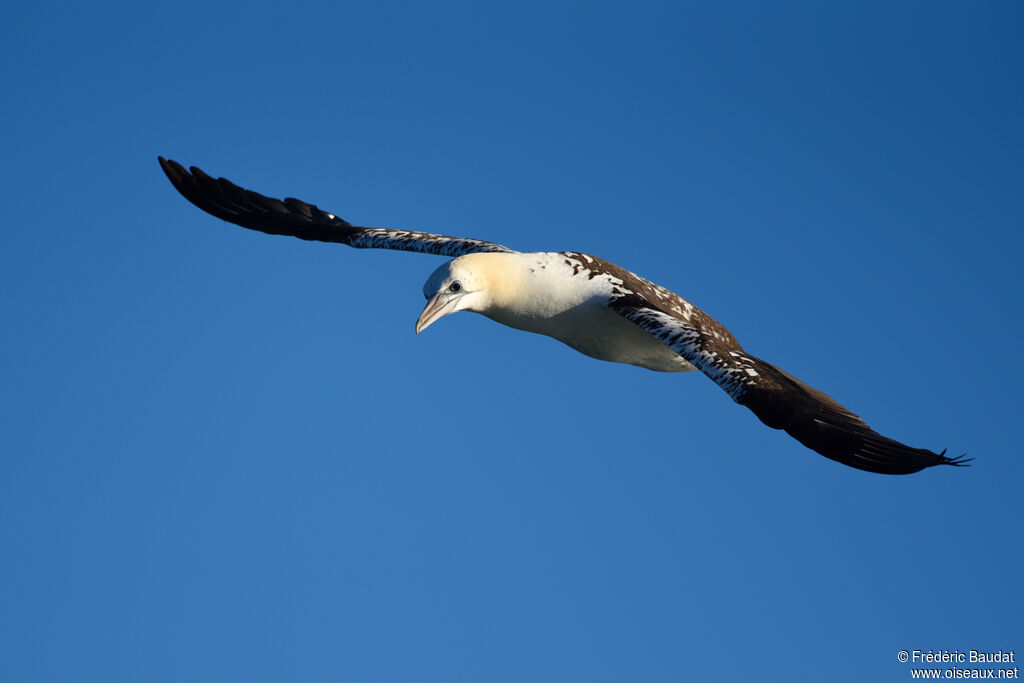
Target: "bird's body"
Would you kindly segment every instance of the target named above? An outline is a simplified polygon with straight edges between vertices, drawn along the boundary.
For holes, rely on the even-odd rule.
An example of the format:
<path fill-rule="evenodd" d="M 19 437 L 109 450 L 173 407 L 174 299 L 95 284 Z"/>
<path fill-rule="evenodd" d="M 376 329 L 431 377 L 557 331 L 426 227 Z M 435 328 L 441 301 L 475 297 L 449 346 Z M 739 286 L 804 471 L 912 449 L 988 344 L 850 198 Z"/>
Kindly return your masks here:
<path fill-rule="evenodd" d="M 449 267 L 456 270 L 464 268 L 496 274 L 488 288 L 490 296 L 478 312 L 499 323 L 518 329 L 551 337 L 586 355 L 600 360 L 630 364 L 662 372 L 681 372 L 695 370 L 691 364 L 638 327 L 610 309 L 606 303 L 623 283 L 607 269 L 607 262 L 588 255 L 562 252 L 540 252 L 536 253 L 473 253 L 455 259 Z"/>
<path fill-rule="evenodd" d="M 217 217 L 254 230 L 312 240 L 343 243 L 358 248 L 388 248 L 456 257 L 435 270 L 423 287 L 428 302 L 415 326 L 418 333 L 443 316 L 463 310 L 480 313 L 503 325 L 552 337 L 595 359 L 635 365 L 661 372 L 702 371 L 736 402 L 749 408 L 766 426 L 784 430 L 810 449 L 848 465 L 875 473 L 906 474 L 939 464 L 962 465 L 965 460 L 906 445 L 878 434 L 831 397 L 745 351 L 726 328 L 684 298 L 610 262 L 579 252 L 520 253 L 490 242 L 414 231 L 356 226 L 297 199 L 276 200 L 239 187 L 224 179 L 213 179 L 194 167 L 189 171 L 175 162 L 159 159 L 168 178 L 188 200 Z"/>

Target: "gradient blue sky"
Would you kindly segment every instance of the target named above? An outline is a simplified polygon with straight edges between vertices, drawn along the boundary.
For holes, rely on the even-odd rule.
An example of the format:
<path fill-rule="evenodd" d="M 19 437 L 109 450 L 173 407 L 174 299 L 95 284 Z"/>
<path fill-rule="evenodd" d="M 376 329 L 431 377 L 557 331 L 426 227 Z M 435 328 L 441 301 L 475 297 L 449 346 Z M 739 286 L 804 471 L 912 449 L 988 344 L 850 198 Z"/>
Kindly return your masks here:
<path fill-rule="evenodd" d="M 3 341 L 0 419 L 0 679 L 7 681 L 448 681 L 909 680 L 899 649 L 1023 649 L 1021 560 L 1021 231 L 1024 214 L 1024 10 L 1019 2 L 946 3 L 510 4 L 24 3 L 6 12 L 2 37 L 4 245 L 0 252 Z M 750 351 L 827 390 L 894 439 L 976 457 L 975 467 L 888 478 L 841 467 L 762 425 L 701 375 L 665 375 L 587 359 L 556 343 L 462 313 L 414 337 L 422 284 L 440 258 L 318 244 L 248 232 L 206 216 L 177 196 L 158 168 L 158 153 L 272 195 L 301 197 L 354 222 L 482 237 L 522 250 L 582 250 L 608 258 L 679 292 L 724 322 Z"/>

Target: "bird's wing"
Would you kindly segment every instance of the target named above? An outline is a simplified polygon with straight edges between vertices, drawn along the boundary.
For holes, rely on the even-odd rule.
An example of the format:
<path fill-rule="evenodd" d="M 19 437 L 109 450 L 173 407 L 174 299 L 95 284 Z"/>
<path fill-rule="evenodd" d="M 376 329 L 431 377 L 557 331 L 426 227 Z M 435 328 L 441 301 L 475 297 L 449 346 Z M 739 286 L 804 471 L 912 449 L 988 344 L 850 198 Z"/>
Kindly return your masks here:
<path fill-rule="evenodd" d="M 187 199 L 201 209 L 223 220 L 251 229 L 271 234 L 295 236 L 301 239 L 341 243 L 358 248 L 380 248 L 420 252 L 455 257 L 474 252 L 514 252 L 506 247 L 486 241 L 405 230 L 355 226 L 306 202 L 292 198 L 281 201 L 242 188 L 223 178 L 214 179 L 195 166 L 187 170 L 177 162 L 159 157 L 159 163 L 174 187 Z"/>
<path fill-rule="evenodd" d="M 712 379 L 738 403 L 747 407 L 767 426 L 783 430 L 809 448 L 831 459 L 859 469 L 886 474 L 907 474 L 935 465 L 965 465 L 964 457 L 952 458 L 925 449 L 913 448 L 878 434 L 853 413 L 823 392 L 806 384 L 771 364 L 748 354 L 730 337 L 714 333 L 714 329 L 702 324 L 706 313 L 683 320 L 667 313 L 640 295 L 626 294 L 608 304 L 613 310 L 643 329 Z"/>

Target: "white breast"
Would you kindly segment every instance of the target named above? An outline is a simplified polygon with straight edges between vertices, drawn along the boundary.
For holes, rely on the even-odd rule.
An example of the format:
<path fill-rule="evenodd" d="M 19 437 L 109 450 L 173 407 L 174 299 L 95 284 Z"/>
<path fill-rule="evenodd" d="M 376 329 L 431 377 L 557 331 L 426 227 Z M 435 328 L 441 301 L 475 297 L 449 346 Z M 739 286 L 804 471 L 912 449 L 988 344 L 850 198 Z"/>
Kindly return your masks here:
<path fill-rule="evenodd" d="M 497 322 L 519 329 L 553 337 L 582 353 L 601 360 L 631 364 L 662 372 L 682 372 L 694 370 L 693 366 L 633 323 L 621 316 L 606 306 L 615 284 L 607 275 L 593 273 L 585 269 L 585 263 L 573 260 L 560 253 L 517 254 L 526 269 L 519 294 L 510 305 L 487 310 L 484 314 Z"/>

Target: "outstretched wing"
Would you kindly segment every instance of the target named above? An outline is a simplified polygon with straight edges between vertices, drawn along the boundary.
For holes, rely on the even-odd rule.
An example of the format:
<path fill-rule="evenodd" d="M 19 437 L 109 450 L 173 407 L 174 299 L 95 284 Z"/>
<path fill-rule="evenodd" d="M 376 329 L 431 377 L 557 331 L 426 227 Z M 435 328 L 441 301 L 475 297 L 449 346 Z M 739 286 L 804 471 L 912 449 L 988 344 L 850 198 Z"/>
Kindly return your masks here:
<path fill-rule="evenodd" d="M 251 229 L 271 234 L 294 236 L 300 239 L 341 243 L 358 248 L 380 248 L 427 253 L 455 257 L 474 252 L 515 252 L 503 246 L 480 240 L 404 230 L 355 226 L 311 204 L 292 198 L 281 201 L 241 188 L 224 178 L 214 179 L 195 166 L 187 170 L 175 161 L 158 157 L 160 165 L 175 188 L 187 199 L 201 209 L 223 220 Z"/>
<path fill-rule="evenodd" d="M 853 413 L 823 392 L 808 385 L 776 367 L 747 353 L 732 339 L 703 329 L 698 318 L 686 321 L 668 314 L 639 295 L 629 294 L 609 303 L 612 309 L 637 325 L 684 358 L 713 380 L 738 403 L 747 407 L 767 426 L 783 430 L 809 448 L 831 459 L 859 469 L 886 474 L 909 474 L 934 465 L 965 465 L 967 460 L 908 446 L 878 434 Z"/>

